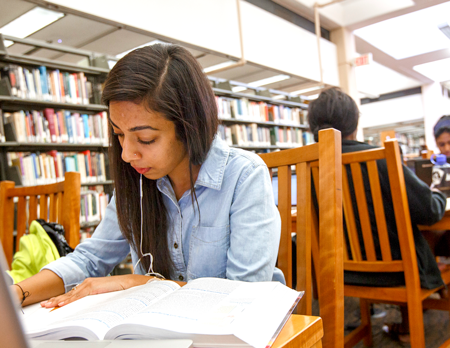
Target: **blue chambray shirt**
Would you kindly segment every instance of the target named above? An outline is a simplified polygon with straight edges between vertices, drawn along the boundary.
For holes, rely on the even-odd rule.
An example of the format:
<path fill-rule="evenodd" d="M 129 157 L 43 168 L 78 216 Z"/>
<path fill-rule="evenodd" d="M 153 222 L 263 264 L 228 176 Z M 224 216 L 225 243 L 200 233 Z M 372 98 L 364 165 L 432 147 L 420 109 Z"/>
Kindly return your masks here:
<path fill-rule="evenodd" d="M 206 159 L 201 168 L 195 185 L 195 189 L 200 210 L 200 224 L 196 203 L 192 203 L 189 189 L 178 201 L 168 178 L 164 177 L 157 180 L 157 186 L 163 196 L 169 217 L 168 243 L 174 267 L 171 279 L 188 281 L 199 277 L 214 277 L 248 281 L 276 281 L 285 282 L 282 272 L 275 267 L 279 244 L 281 227 L 279 212 L 274 202 L 273 192 L 268 168 L 259 156 L 243 150 L 228 147 L 220 138 L 216 137 Z M 87 277 L 96 277 L 105 276 L 131 252 L 133 266 L 138 260 L 137 255 L 120 232 L 116 212 L 115 197 L 107 207 L 105 216 L 91 238 L 78 245 L 74 252 L 44 267 L 52 271 L 62 278 L 67 292 Z M 140 265 L 134 272 L 142 275 L 147 272 Z"/>

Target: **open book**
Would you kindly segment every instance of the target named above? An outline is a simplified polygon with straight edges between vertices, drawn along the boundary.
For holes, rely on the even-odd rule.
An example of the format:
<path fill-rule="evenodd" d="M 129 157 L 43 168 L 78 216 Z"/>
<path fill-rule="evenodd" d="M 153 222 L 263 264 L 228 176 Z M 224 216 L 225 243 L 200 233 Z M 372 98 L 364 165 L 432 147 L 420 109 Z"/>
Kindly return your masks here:
<path fill-rule="evenodd" d="M 303 294 L 290 289 L 278 282 L 256 282 L 252 283 L 213 278 L 199 278 L 182 287 L 172 281 L 154 281 L 148 284 L 117 292 L 89 296 L 53 311 L 41 308 L 24 318 L 25 331 L 30 338 L 51 340 L 56 339 L 79 338 L 88 340 L 137 339 L 192 339 L 195 347 L 252 346 L 258 348 L 266 347 L 284 323 Z"/>

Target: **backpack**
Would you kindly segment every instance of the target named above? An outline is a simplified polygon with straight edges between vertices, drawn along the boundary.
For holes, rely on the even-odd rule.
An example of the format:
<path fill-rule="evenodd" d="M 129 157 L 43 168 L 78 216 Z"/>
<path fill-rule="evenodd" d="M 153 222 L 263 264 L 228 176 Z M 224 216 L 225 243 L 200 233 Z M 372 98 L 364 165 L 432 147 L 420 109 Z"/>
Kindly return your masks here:
<path fill-rule="evenodd" d="M 35 219 L 43 228 L 45 230 L 57 249 L 60 257 L 63 257 L 70 253 L 74 251 L 67 242 L 65 238 L 65 231 L 63 226 L 57 223 L 49 222 L 44 221 L 46 220 L 40 219 Z"/>

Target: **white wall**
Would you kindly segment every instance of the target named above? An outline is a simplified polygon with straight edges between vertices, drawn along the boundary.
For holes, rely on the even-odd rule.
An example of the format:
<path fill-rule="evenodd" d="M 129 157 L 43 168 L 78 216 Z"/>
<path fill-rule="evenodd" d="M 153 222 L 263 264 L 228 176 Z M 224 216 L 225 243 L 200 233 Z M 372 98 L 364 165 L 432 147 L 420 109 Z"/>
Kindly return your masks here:
<path fill-rule="evenodd" d="M 413 95 L 376 102 L 361 105 L 360 110 L 361 114 L 359 123 L 360 127 L 364 128 L 394 123 L 398 122 L 414 120 L 424 118 L 424 108 L 421 94 L 415 94 Z"/>
<path fill-rule="evenodd" d="M 320 81 L 320 76 L 316 35 L 312 33 L 245 1 L 241 1 L 242 18 L 244 42 L 244 54 L 246 59 L 253 62 L 317 81 Z M 335 86 L 339 86 L 336 46 L 329 41 L 321 38 L 322 60 L 324 75 L 324 82 Z"/>
<path fill-rule="evenodd" d="M 236 0 L 114 0 L 50 0 L 46 2 L 63 6 L 138 28 L 201 47 L 224 53 L 236 57 L 241 57 L 236 4 Z"/>
<path fill-rule="evenodd" d="M 47 2 L 71 8 L 168 37 L 200 47 L 230 55 L 234 57 L 241 57 L 236 2 L 235 0 L 93 0 L 47 0 Z M 319 81 L 320 77 L 316 38 L 314 34 L 245 1 L 240 0 L 244 41 L 244 55 L 247 60 L 288 73 Z M 324 74 L 324 82 L 334 86 L 339 86 L 336 46 L 327 40 L 321 39 L 322 58 Z"/>

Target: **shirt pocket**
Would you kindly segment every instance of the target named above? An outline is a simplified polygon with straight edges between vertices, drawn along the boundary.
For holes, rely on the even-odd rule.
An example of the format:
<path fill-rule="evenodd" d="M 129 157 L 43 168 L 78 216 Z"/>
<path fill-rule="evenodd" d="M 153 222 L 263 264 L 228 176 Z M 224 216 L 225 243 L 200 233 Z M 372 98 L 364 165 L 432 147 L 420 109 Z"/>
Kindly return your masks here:
<path fill-rule="evenodd" d="M 202 277 L 211 277 L 226 278 L 227 254 L 230 243 L 230 229 L 229 225 L 219 227 L 214 227 L 194 226 L 192 232 L 190 243 L 188 273 L 189 280 Z"/>

